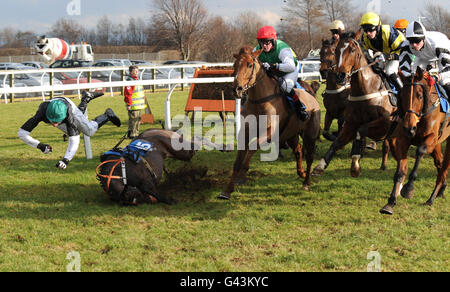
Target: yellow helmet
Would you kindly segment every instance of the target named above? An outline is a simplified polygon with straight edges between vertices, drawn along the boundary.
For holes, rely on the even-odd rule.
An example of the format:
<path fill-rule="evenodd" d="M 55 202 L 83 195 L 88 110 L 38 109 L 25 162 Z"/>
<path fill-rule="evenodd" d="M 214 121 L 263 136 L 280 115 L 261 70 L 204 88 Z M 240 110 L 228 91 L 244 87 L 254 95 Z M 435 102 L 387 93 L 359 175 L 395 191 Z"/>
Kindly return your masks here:
<path fill-rule="evenodd" d="M 377 26 L 381 25 L 381 20 L 379 15 L 373 12 L 368 12 L 362 16 L 360 26 L 367 25 Z"/>
<path fill-rule="evenodd" d="M 341 29 L 341 31 L 345 31 L 345 27 L 343 22 L 339 20 L 336 20 L 332 22 L 329 27 L 330 30 L 336 30 Z"/>

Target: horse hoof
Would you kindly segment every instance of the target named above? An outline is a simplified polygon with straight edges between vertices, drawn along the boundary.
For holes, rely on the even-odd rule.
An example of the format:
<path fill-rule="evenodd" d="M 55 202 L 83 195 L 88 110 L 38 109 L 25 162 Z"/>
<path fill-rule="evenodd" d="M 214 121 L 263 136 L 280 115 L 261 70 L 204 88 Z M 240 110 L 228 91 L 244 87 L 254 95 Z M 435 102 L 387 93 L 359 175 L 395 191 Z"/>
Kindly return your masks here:
<path fill-rule="evenodd" d="M 355 178 L 358 178 L 361 174 L 361 170 L 359 169 L 352 169 L 351 172 L 351 176 Z"/>
<path fill-rule="evenodd" d="M 228 200 L 230 199 L 230 195 L 226 195 L 225 193 L 221 193 L 217 198 L 223 200 Z"/>
<path fill-rule="evenodd" d="M 314 176 L 322 176 L 324 174 L 324 170 L 321 168 L 316 168 L 312 171 L 311 175 Z"/>
<path fill-rule="evenodd" d="M 414 194 L 414 187 L 410 185 L 406 185 L 406 186 L 402 188 L 401 192 L 401 196 L 405 199 L 409 199 L 413 198 Z"/>
<path fill-rule="evenodd" d="M 367 149 L 372 150 L 376 150 L 377 148 L 377 146 L 376 142 L 373 141 L 367 145 L 366 146 Z"/>
<path fill-rule="evenodd" d="M 429 201 L 428 201 L 423 204 L 426 206 L 427 206 L 431 207 L 433 204 L 433 202 Z"/>
<path fill-rule="evenodd" d="M 388 204 L 389 205 L 384 206 L 380 211 L 381 214 L 392 215 L 393 215 L 394 211 L 393 207 L 392 206 Z"/>
<path fill-rule="evenodd" d="M 301 188 L 305 191 L 308 191 L 309 193 L 310 189 L 310 186 L 306 185 Z"/>
<path fill-rule="evenodd" d="M 298 171 L 298 176 L 301 178 L 306 178 L 306 173 L 303 171 L 299 172 L 301 171 Z"/>

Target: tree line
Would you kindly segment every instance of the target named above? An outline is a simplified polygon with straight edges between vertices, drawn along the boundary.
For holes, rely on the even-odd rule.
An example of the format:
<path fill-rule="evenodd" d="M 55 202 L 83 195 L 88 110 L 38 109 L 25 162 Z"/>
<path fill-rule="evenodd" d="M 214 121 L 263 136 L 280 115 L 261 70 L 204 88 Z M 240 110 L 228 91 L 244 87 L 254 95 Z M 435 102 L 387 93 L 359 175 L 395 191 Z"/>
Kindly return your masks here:
<path fill-rule="evenodd" d="M 205 7 L 202 0 L 149 0 L 152 8 L 147 19 L 130 16 L 127 24 L 115 23 L 105 15 L 100 18 L 95 27 L 88 28 L 70 18 L 62 18 L 57 20 L 45 34 L 50 37 L 57 37 L 70 42 L 84 41 L 96 46 L 136 46 L 149 47 L 153 51 L 176 49 L 184 60 L 200 59 L 206 61 L 231 61 L 238 48 L 245 44 L 256 45 L 256 32 L 262 26 L 267 24 L 265 20 L 254 12 L 246 11 L 230 19 L 211 14 Z M 304 58 L 311 49 L 319 48 L 322 39 L 330 38 L 328 27 L 331 22 L 338 19 L 344 22 L 348 30 L 355 30 L 359 28 L 359 22 L 363 12 L 353 6 L 351 0 L 285 0 L 282 7 L 283 15 L 275 26 L 280 37 L 291 46 L 300 58 Z M 450 36 L 450 13 L 445 7 L 437 3 L 429 2 L 424 4 L 422 12 L 424 17 L 423 22 L 428 29 L 440 31 Z M 36 32 L 15 30 L 11 28 L 4 28 L 0 33 L 0 46 L 4 48 L 29 48 L 37 36 Z M 396 21 L 386 14 L 381 14 L 382 21 L 386 24 L 392 24 Z M 408 14 L 403 17 L 409 19 Z"/>

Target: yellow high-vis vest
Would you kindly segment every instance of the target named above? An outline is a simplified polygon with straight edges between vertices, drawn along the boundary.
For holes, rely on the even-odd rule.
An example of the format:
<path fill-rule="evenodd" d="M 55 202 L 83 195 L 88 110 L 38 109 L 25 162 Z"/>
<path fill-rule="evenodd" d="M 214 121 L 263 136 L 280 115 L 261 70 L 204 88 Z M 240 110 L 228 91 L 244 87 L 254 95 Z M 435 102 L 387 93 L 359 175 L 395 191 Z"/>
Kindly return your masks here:
<path fill-rule="evenodd" d="M 145 101 L 145 96 L 144 87 L 140 85 L 136 85 L 134 88 L 133 95 L 132 93 L 131 100 L 132 98 L 131 110 L 139 110 L 144 109 L 147 107 Z"/>

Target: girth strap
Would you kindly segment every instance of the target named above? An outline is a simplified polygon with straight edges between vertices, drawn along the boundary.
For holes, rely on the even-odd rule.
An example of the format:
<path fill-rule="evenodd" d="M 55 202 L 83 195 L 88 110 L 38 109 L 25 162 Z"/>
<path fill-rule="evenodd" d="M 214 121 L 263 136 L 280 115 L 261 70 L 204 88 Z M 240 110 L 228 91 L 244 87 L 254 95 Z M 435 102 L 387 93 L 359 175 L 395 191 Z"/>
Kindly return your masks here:
<path fill-rule="evenodd" d="M 282 97 L 282 95 L 278 93 L 256 100 L 253 100 L 249 98 L 247 99 L 250 103 L 255 104 L 262 104 L 271 101 L 273 99 L 280 97 Z"/>

